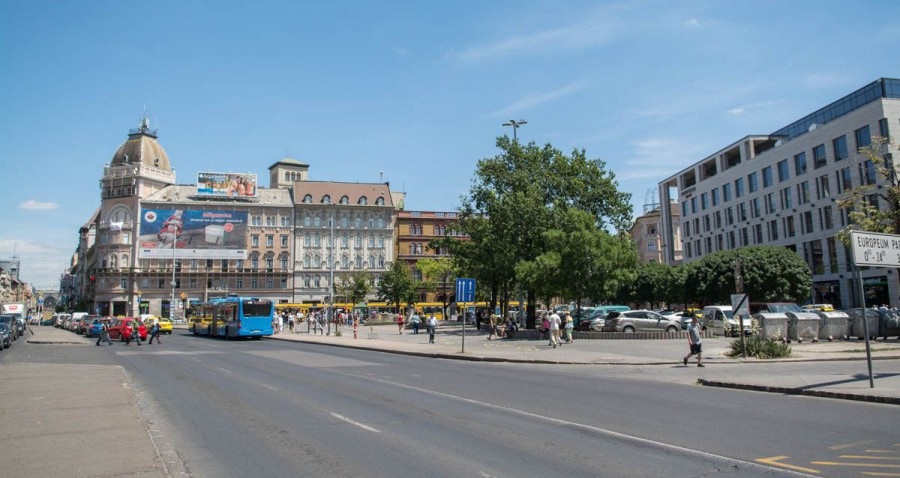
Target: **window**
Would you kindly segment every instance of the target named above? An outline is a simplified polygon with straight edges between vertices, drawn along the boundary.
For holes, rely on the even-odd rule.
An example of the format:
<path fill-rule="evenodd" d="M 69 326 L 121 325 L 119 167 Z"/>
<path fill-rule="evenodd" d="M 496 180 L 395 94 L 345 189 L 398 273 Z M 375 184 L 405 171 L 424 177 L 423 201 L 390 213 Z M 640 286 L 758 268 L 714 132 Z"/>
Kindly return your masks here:
<path fill-rule="evenodd" d="M 773 220 L 768 223 L 768 229 L 770 240 L 774 241 L 779 239 L 778 238 L 778 229 L 777 220 Z"/>
<path fill-rule="evenodd" d="M 760 199 L 757 197 L 751 200 L 751 214 L 753 218 L 761 217 L 762 213 L 761 212 Z"/>
<path fill-rule="evenodd" d="M 850 169 L 851 168 L 847 167 L 835 172 L 836 180 L 837 193 L 841 193 L 846 190 L 852 189 L 852 182 Z"/>
<path fill-rule="evenodd" d="M 748 188 L 750 193 L 754 193 L 759 189 L 758 176 L 758 172 L 752 172 L 747 176 L 748 182 Z"/>
<path fill-rule="evenodd" d="M 342 249 L 347 249 L 349 246 L 349 238 L 346 236 L 341 236 L 340 240 L 340 244 Z"/>
<path fill-rule="evenodd" d="M 724 210 L 725 212 L 726 225 L 732 225 L 734 222 L 733 211 L 731 207 L 728 207 Z"/>
<path fill-rule="evenodd" d="M 805 211 L 802 216 L 803 223 L 802 224 L 803 233 L 809 234 L 814 232 L 813 225 L 813 216 L 812 211 Z"/>
<path fill-rule="evenodd" d="M 824 167 L 827 163 L 826 152 L 824 143 L 813 148 L 813 154 L 814 168 L 818 169 L 819 168 Z"/>
<path fill-rule="evenodd" d="M 287 247 L 288 245 L 288 235 L 281 235 L 280 237 L 281 247 Z"/>
<path fill-rule="evenodd" d="M 362 196 L 358 199 L 357 204 L 360 205 L 367 205 L 367 198 L 366 196 Z"/>
<path fill-rule="evenodd" d="M 798 199 L 798 204 L 801 205 L 806 204 L 810 202 L 810 195 L 809 182 L 805 181 L 797 185 Z"/>
<path fill-rule="evenodd" d="M 356 236 L 354 240 L 354 244 L 355 248 L 362 248 L 362 237 L 360 236 Z"/>
<path fill-rule="evenodd" d="M 272 256 L 268 256 L 265 258 L 266 268 L 270 270 L 274 268 L 274 260 Z"/>
<path fill-rule="evenodd" d="M 755 242 L 757 244 L 761 244 L 765 241 L 763 239 L 762 224 L 758 224 L 754 226 Z"/>
<path fill-rule="evenodd" d="M 786 210 L 792 208 L 792 199 L 791 188 L 788 187 L 781 190 L 781 209 Z"/>
<path fill-rule="evenodd" d="M 871 138 L 869 126 L 867 125 L 859 129 L 855 130 L 854 134 L 856 143 L 857 151 L 862 149 L 871 145 Z"/>
<path fill-rule="evenodd" d="M 287 279 L 283 278 L 280 281 L 280 288 L 282 289 L 286 289 L 287 287 Z"/>
<path fill-rule="evenodd" d="M 305 216 L 303 219 L 303 226 L 306 227 L 310 227 L 311 225 L 311 219 L 309 216 Z"/>
<path fill-rule="evenodd" d="M 826 174 L 819 177 L 816 181 L 817 195 L 817 199 L 822 199 L 830 197 L 830 189 L 828 175 Z"/>
<path fill-rule="evenodd" d="M 304 237 L 304 247 L 310 247 L 311 245 L 311 237 L 309 234 L 305 234 Z"/>
<path fill-rule="evenodd" d="M 717 206 L 719 203 L 719 190 L 720 189 L 716 188 L 711 191 L 712 203 L 713 206 Z"/>
<path fill-rule="evenodd" d="M 313 247 L 320 247 L 321 245 L 321 237 L 318 233 L 313 236 Z"/>
<path fill-rule="evenodd" d="M 277 222 L 276 221 L 276 217 L 272 216 L 266 216 L 265 218 L 266 226 L 272 227 L 276 226 Z"/>
<path fill-rule="evenodd" d="M 868 185 L 872 185 L 876 183 L 877 179 L 876 173 L 876 169 L 874 163 L 868 159 L 858 165 L 859 171 L 860 180 L 861 184 Z"/>
<path fill-rule="evenodd" d="M 692 197 L 690 202 L 691 206 L 691 213 L 694 214 L 697 212 L 697 197 L 695 196 L 696 197 Z"/>
<path fill-rule="evenodd" d="M 820 210 L 821 218 L 821 224 L 823 229 L 833 229 L 834 225 L 832 213 L 832 206 L 825 206 Z"/>
<path fill-rule="evenodd" d="M 125 289 L 127 288 L 127 278 L 120 278 L 119 285 L 120 288 Z"/>
<path fill-rule="evenodd" d="M 356 228 L 362 228 L 363 226 L 363 221 L 361 217 L 357 217 L 354 222 L 355 225 L 353 226 Z"/>
<path fill-rule="evenodd" d="M 342 256 L 341 259 L 341 267 L 344 269 L 349 269 L 349 257 L 347 256 Z"/>
<path fill-rule="evenodd" d="M 762 170 L 763 184 L 763 188 L 767 188 L 773 185 L 773 174 L 771 166 L 767 166 Z"/>
<path fill-rule="evenodd" d="M 251 246 L 254 247 L 258 247 L 259 245 L 259 235 L 251 235 Z"/>
<path fill-rule="evenodd" d="M 249 286 L 253 289 L 257 289 L 259 286 L 259 284 L 258 279 L 254 278 L 252 278 L 251 281 L 251 286 Z"/>
<path fill-rule="evenodd" d="M 282 256 L 280 259 L 280 266 L 282 270 L 287 270 L 288 268 L 288 259 L 286 256 Z"/>
<path fill-rule="evenodd" d="M 374 236 L 369 236 L 368 239 L 368 247 L 370 248 L 374 248 L 375 246 L 375 240 Z"/>
<path fill-rule="evenodd" d="M 769 193 L 765 196 L 765 209 L 767 214 L 771 214 L 775 213 L 777 209 L 776 205 L 776 201 L 775 194 L 777 194 L 773 192 Z"/>
<path fill-rule="evenodd" d="M 266 235 L 266 247 L 268 247 L 270 248 L 274 246 L 274 235 Z"/>
<path fill-rule="evenodd" d="M 794 156 L 795 175 L 799 176 L 806 173 L 807 169 L 807 164 L 805 154 L 805 152 L 802 152 Z"/>
<path fill-rule="evenodd" d="M 742 197 L 744 194 L 744 187 L 743 178 L 739 178 L 734 181 L 735 193 L 735 197 L 738 198 Z"/>
<path fill-rule="evenodd" d="M 383 236 L 379 236 L 378 239 L 378 247 L 380 248 L 384 248 L 384 238 Z"/>
<path fill-rule="evenodd" d="M 785 237 L 794 237 L 795 235 L 794 219 L 793 216 L 789 216 L 784 219 L 784 227 Z"/>
<path fill-rule="evenodd" d="M 709 196 L 707 192 L 705 192 L 701 194 L 701 208 L 702 210 L 706 210 L 708 208 Z"/>
<path fill-rule="evenodd" d="M 319 217 L 314 217 L 313 220 L 313 226 L 316 227 L 321 227 L 322 225 L 322 219 Z"/>
<path fill-rule="evenodd" d="M 258 256 L 252 256 L 251 259 L 251 268 L 254 269 L 258 269 L 259 267 L 259 260 Z"/>
<path fill-rule="evenodd" d="M 254 226 L 260 226 L 262 225 L 261 218 L 260 216 L 252 216 L 251 221 L 251 225 Z"/>
<path fill-rule="evenodd" d="M 379 206 L 384 205 L 384 198 L 382 197 L 380 197 L 376 199 L 375 204 Z"/>
<path fill-rule="evenodd" d="M 323 196 L 321 202 L 323 204 L 331 204 L 331 200 L 330 195 L 327 195 L 327 194 Z"/>
<path fill-rule="evenodd" d="M 845 134 L 833 140 L 833 146 L 835 158 L 835 161 L 839 161 L 845 159 L 849 157 L 848 147 L 846 138 Z"/>
<path fill-rule="evenodd" d="M 244 287 L 243 279 L 239 278 L 235 280 L 235 287 L 238 289 L 243 289 Z"/>
<path fill-rule="evenodd" d="M 285 227 L 286 226 L 290 226 L 291 224 L 291 218 L 292 217 L 284 215 L 286 216 L 281 216 L 281 226 Z"/>
<path fill-rule="evenodd" d="M 363 267 L 363 259 L 361 255 L 357 255 L 355 259 L 355 267 L 358 269 L 362 269 Z"/>
<path fill-rule="evenodd" d="M 349 226 L 349 217 L 345 216 L 342 216 L 340 219 L 340 227 L 343 228 L 348 228 Z"/>
<path fill-rule="evenodd" d="M 349 204 L 349 197 L 345 195 L 341 197 L 339 201 L 339 204 Z"/>
<path fill-rule="evenodd" d="M 723 198 L 723 202 L 727 202 L 731 200 L 731 185 L 729 184 L 725 184 L 722 186 Z"/>
<path fill-rule="evenodd" d="M 747 219 L 747 212 L 746 203 L 742 202 L 738 204 L 738 220 L 741 221 L 746 221 Z"/>
<path fill-rule="evenodd" d="M 883 138 L 890 138 L 888 122 L 886 118 L 883 118 L 879 120 L 879 136 Z"/>
<path fill-rule="evenodd" d="M 788 166 L 788 160 L 781 160 L 777 165 L 779 182 L 783 182 L 788 180 L 790 178 Z"/>

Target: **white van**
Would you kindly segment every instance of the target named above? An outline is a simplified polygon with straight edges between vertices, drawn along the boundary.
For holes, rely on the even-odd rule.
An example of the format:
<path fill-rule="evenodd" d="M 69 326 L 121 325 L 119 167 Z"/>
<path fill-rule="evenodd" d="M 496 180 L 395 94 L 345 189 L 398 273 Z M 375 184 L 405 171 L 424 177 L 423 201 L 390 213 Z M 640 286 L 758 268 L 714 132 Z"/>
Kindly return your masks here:
<path fill-rule="evenodd" d="M 732 335 L 737 336 L 737 331 L 740 330 L 740 323 L 739 318 L 734 317 L 733 308 L 729 305 L 704 306 L 701 321 L 701 325 L 704 330 L 709 330 L 717 335 L 730 336 Z M 743 330 L 745 335 L 752 335 L 751 319 L 745 317 Z"/>

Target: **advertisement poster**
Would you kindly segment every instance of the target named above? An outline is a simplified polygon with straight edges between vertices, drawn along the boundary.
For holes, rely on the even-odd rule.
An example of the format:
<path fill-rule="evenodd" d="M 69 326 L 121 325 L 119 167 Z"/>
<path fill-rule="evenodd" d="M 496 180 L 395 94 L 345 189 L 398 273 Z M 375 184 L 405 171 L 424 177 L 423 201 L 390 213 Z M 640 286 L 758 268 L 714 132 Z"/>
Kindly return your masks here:
<path fill-rule="evenodd" d="M 203 196 L 240 197 L 252 197 L 256 196 L 257 183 L 257 177 L 255 174 L 243 173 L 199 172 L 197 182 L 197 194 Z"/>
<path fill-rule="evenodd" d="M 141 217 L 140 258 L 177 259 L 247 259 L 246 243 L 248 214 L 246 212 L 155 209 L 143 210 Z"/>

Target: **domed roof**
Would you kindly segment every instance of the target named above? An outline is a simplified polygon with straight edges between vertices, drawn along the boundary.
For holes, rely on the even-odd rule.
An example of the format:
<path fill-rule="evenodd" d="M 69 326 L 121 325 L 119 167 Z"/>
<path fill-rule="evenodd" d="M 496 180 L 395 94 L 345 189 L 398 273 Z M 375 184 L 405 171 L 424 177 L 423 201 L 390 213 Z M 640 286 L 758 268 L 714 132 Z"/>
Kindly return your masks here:
<path fill-rule="evenodd" d="M 127 139 L 118 149 L 114 155 L 111 162 L 111 166 L 116 166 L 128 164 L 141 163 L 148 166 L 167 171 L 171 171 L 171 167 L 167 154 L 161 145 L 157 141 L 156 131 L 149 128 L 149 121 L 144 117 L 139 128 L 135 130 L 131 130 Z"/>

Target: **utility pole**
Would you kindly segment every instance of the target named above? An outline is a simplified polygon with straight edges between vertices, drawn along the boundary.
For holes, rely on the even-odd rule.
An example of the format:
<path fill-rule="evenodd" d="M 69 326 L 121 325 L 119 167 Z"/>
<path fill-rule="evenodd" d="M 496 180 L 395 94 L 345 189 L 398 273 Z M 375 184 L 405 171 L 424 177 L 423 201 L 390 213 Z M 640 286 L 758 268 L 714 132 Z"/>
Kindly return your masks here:
<path fill-rule="evenodd" d="M 736 292 L 739 294 L 744 294 L 744 287 L 741 264 L 741 260 L 738 258 L 735 262 L 735 278 Z M 742 352 L 742 357 L 746 359 L 747 355 L 744 328 L 744 318 L 743 313 L 740 313 L 738 317 L 739 323 L 739 332 L 741 340 Z M 737 313 L 742 310 L 742 305 L 746 299 L 745 295 L 743 301 L 738 304 L 738 308 L 733 313 Z"/>

